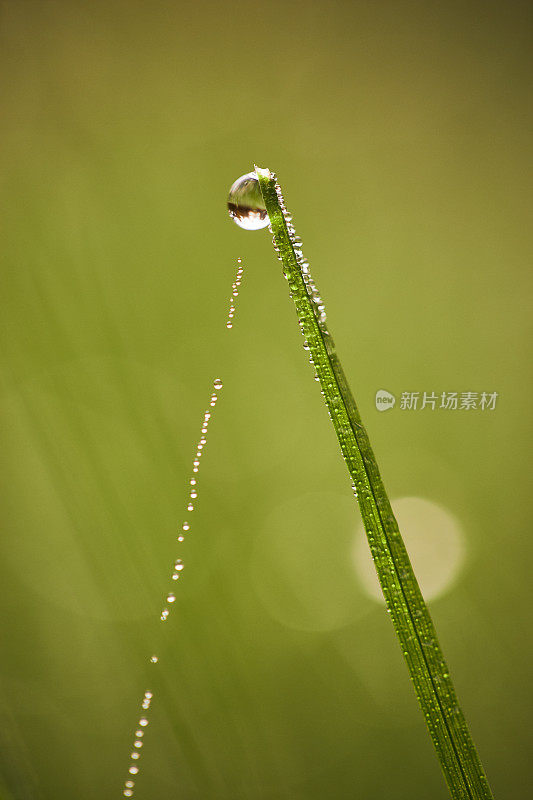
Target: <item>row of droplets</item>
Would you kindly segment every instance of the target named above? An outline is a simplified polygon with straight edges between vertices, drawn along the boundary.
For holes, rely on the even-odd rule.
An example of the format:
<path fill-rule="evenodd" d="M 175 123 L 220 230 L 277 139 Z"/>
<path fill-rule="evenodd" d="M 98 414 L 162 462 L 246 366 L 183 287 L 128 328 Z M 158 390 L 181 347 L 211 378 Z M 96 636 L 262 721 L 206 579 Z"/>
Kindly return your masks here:
<path fill-rule="evenodd" d="M 215 407 L 218 401 L 219 393 L 223 389 L 223 384 L 220 378 L 216 378 L 213 383 L 213 391 L 211 395 L 208 408 L 204 414 L 200 437 L 196 447 L 196 452 L 193 460 L 192 475 L 189 481 L 189 491 L 187 511 L 192 512 L 195 506 L 195 502 L 198 496 L 198 475 L 202 457 L 207 441 L 208 428 Z M 166 595 L 166 604 L 161 611 L 160 620 L 164 622 L 169 618 L 171 608 L 176 598 L 172 588 Z M 183 559 L 176 559 L 171 576 L 172 581 L 178 580 L 184 567 Z M 179 543 L 184 542 L 185 534 L 190 530 L 191 524 L 187 518 L 182 524 L 177 539 Z"/>
<path fill-rule="evenodd" d="M 273 173 L 272 177 L 275 182 L 275 188 L 279 204 L 283 214 L 287 230 L 306 289 L 308 295 L 314 305 L 315 317 L 325 339 L 329 341 L 329 347 L 333 348 L 333 342 L 326 324 L 327 319 L 324 303 L 311 275 L 309 263 L 303 255 L 301 238 L 297 235 L 292 220 L 292 215 L 287 211 L 281 189 Z M 315 381 L 320 381 L 316 368 L 314 359 L 308 342 L 305 336 L 303 321 L 299 320 L 300 328 L 304 337 L 304 349 L 309 352 L 309 362 L 315 369 Z M 331 419 L 343 411 L 338 406 L 332 409 L 327 399 L 323 387 L 321 393 L 326 402 L 328 413 Z M 343 456 L 347 462 L 355 454 L 347 452 L 341 443 Z M 352 483 L 352 489 L 357 500 L 359 496 L 356 485 Z M 367 467 L 377 469 L 375 463 L 367 459 Z M 274 246 L 280 259 L 279 250 L 274 239 Z"/>
<path fill-rule="evenodd" d="M 311 274 L 309 263 L 304 257 L 302 248 L 303 244 L 302 240 L 296 233 L 292 220 L 292 216 L 287 210 L 280 186 L 277 181 L 274 173 L 272 176 L 275 182 L 275 188 L 278 200 L 285 222 L 288 234 L 309 296 L 314 305 L 317 320 L 322 330 L 327 334 L 325 305 Z M 277 251 L 278 250 L 275 240 L 274 245 Z"/>
<path fill-rule="evenodd" d="M 307 294 L 313 305 L 314 315 L 323 335 L 332 342 L 326 323 L 326 315 L 325 306 L 317 287 L 311 275 L 309 263 L 303 255 L 303 242 L 297 234 L 292 221 L 292 216 L 287 210 L 281 189 L 276 179 L 276 175 L 271 172 L 271 177 L 274 182 L 278 202 L 284 218 L 286 228 L 305 287 Z M 314 377 L 316 382 L 320 380 L 317 373 L 314 360 L 309 343 L 306 337 L 303 320 L 299 318 L 299 326 L 304 338 L 303 347 L 309 354 L 309 362 L 315 369 Z M 273 244 L 279 260 L 283 263 L 279 247 L 274 236 Z M 293 289 L 297 288 L 290 286 L 290 296 L 293 297 Z M 321 393 L 325 399 L 325 390 L 321 389 Z M 289 275 L 284 271 L 285 276 L 289 281 Z M 270 232 L 273 233 L 271 225 Z"/>
<path fill-rule="evenodd" d="M 292 220 L 291 214 L 287 211 L 281 189 L 274 174 L 271 174 L 275 184 L 275 189 L 279 205 L 283 215 L 286 227 L 299 269 L 301 273 L 307 294 L 313 306 L 313 311 L 315 319 L 321 332 L 321 337 L 331 352 L 334 347 L 333 341 L 326 324 L 327 320 L 324 302 L 311 275 L 309 263 L 304 257 L 302 249 L 303 244 L 301 239 L 296 233 Z M 320 382 L 311 345 L 318 335 L 308 327 L 306 332 L 303 319 L 299 318 L 299 326 L 304 338 L 303 347 L 308 353 L 309 362 L 314 370 L 315 381 Z M 324 399 L 329 416 L 333 420 L 335 416 L 337 420 L 337 427 L 339 430 L 339 416 L 343 415 L 344 410 L 337 397 L 326 396 L 325 388 L 321 385 L 320 392 Z M 345 442 L 341 442 L 341 447 L 344 458 L 349 464 L 354 455 L 354 451 L 350 452 L 345 446 Z M 332 374 L 325 384 L 328 389 L 333 389 L 335 378 Z M 280 252 L 274 237 L 273 242 L 279 258 L 282 261 Z M 356 499 L 358 495 L 356 485 L 352 485 Z M 296 291 L 296 286 L 289 289 L 292 298 L 294 287 Z M 286 279 L 290 277 L 286 274 Z"/>
<path fill-rule="evenodd" d="M 221 391 L 223 387 L 223 381 L 217 377 L 213 382 L 213 387 L 208 406 L 204 414 L 200 434 L 192 464 L 192 474 L 189 480 L 187 507 L 189 513 L 194 511 L 196 501 L 198 497 L 198 476 L 202 458 L 207 442 L 208 428 Z M 128 769 L 128 777 L 124 784 L 122 794 L 126 797 L 132 797 L 134 793 L 135 779 L 140 771 L 139 762 L 145 729 L 149 722 L 148 714 L 154 694 L 151 690 L 146 690 L 141 701 L 141 716 L 138 721 L 134 737 L 133 748 L 130 754 L 130 765 Z M 176 597 L 173 589 L 185 566 L 182 558 L 177 558 L 174 562 L 171 576 L 172 586 L 166 594 L 166 600 L 160 614 L 160 621 L 164 622 L 168 619 Z M 237 271 L 232 286 L 232 292 L 226 326 L 227 330 L 232 328 L 236 310 L 236 301 L 242 281 L 244 269 L 240 257 L 237 261 Z M 180 526 L 177 538 L 178 543 L 182 543 L 191 527 L 191 523 L 187 517 Z M 149 657 L 149 663 L 154 665 L 159 663 L 159 656 L 155 653 Z"/>
<path fill-rule="evenodd" d="M 233 322 L 236 310 L 236 299 L 239 293 L 239 287 L 241 286 L 244 269 L 240 257 L 237 261 L 237 270 L 235 279 L 232 285 L 232 293 L 229 302 L 230 303 L 226 325 L 227 330 L 233 328 Z"/>
<path fill-rule="evenodd" d="M 123 793 L 125 797 L 133 797 L 135 781 L 133 779 L 139 772 L 139 767 L 137 762 L 140 757 L 140 750 L 143 745 L 144 730 L 149 723 L 147 715 L 153 696 L 152 691 L 146 690 L 144 694 L 141 706 L 144 713 L 138 721 L 138 728 L 135 732 L 135 737 L 133 745 L 133 749 L 130 755 L 131 763 L 128 770 L 130 777 L 125 781 Z"/>

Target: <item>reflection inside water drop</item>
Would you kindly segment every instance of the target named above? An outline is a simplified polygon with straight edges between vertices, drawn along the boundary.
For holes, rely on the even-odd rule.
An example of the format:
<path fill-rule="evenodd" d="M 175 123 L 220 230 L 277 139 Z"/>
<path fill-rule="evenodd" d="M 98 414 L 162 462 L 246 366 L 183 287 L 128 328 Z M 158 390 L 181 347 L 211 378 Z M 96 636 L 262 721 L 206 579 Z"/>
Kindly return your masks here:
<path fill-rule="evenodd" d="M 258 230 L 266 227 L 269 223 L 256 172 L 250 172 L 237 179 L 230 188 L 227 205 L 230 217 L 242 228 L 246 230 Z"/>

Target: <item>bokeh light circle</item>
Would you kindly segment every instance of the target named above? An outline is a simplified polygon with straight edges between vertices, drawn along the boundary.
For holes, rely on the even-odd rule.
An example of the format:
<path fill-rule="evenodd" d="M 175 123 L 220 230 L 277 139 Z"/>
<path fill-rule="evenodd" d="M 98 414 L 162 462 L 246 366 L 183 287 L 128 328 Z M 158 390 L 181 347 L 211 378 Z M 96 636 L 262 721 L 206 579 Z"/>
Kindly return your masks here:
<path fill-rule="evenodd" d="M 465 546 L 464 537 L 458 520 L 446 509 L 434 502 L 418 497 L 403 497 L 391 503 L 416 576 L 425 599 L 432 600 L 442 595 L 451 589 L 461 570 L 465 557 Z M 364 591 L 371 598 L 383 602 L 383 597 L 369 549 L 362 522 L 358 527 L 353 550 L 355 570 Z"/>

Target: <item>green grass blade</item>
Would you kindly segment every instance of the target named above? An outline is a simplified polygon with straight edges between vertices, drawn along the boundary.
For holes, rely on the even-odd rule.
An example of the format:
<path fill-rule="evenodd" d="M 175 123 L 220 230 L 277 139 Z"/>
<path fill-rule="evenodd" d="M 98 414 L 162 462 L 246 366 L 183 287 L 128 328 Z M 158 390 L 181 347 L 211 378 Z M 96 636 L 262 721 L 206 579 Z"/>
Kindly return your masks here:
<path fill-rule="evenodd" d="M 433 623 L 421 593 L 379 472 L 370 443 L 327 328 L 325 308 L 311 276 L 282 197 L 275 175 L 264 169 L 255 167 L 269 219 L 275 247 L 287 278 L 299 321 L 345 461 L 352 479 L 382 591 L 423 713 L 452 797 L 456 799 L 485 799 L 493 797 L 462 712 L 438 641 Z"/>

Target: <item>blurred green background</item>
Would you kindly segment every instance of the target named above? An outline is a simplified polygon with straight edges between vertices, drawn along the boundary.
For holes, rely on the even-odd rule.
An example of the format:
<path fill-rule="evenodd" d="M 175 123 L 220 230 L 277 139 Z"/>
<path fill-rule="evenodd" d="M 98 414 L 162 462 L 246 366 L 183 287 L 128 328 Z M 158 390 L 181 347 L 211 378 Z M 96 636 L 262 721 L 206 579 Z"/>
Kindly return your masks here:
<path fill-rule="evenodd" d="M 327 306 L 330 324 L 392 498 L 416 497 L 442 508 L 456 521 L 463 561 L 431 608 L 463 707 L 497 798 L 523 798 L 530 780 L 531 536 L 529 523 L 531 430 L 529 211 L 531 3 L 522 2 L 271 2 L 260 4 L 2 0 L 1 7 L 3 239 L 1 381 L 2 420 L 1 661 L 0 750 L 3 800 L 108 800 L 122 796 L 134 728 L 173 559 L 181 554 L 186 565 L 150 685 L 155 695 L 135 796 L 149 800 L 254 800 L 340 798 L 445 800 L 446 790 L 387 615 L 366 590 L 353 558 L 360 519 L 330 423 L 302 350 L 300 333 L 268 232 L 243 232 L 226 217 L 228 186 L 255 163 L 276 170 Z M 375 410 L 375 391 L 497 391 L 500 397 L 493 412 Z M 187 541 L 177 544 L 194 449 L 213 378 L 225 381 L 202 466 L 198 505 Z M 247 266 L 234 329 L 224 327 L 237 256 Z"/>

